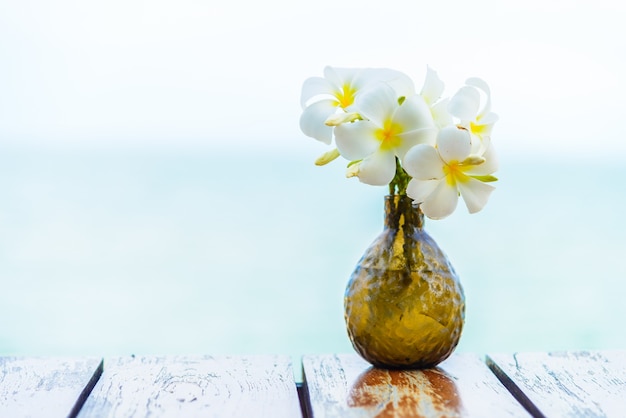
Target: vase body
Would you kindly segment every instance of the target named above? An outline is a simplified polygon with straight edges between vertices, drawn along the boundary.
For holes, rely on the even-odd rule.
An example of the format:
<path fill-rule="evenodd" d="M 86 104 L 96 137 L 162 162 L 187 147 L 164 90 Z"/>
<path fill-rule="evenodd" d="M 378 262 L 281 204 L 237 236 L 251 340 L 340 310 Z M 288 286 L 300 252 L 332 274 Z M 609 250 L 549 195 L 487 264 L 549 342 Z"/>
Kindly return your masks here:
<path fill-rule="evenodd" d="M 465 298 L 459 279 L 444 253 L 423 229 L 423 213 L 412 205 L 412 200 L 406 196 L 395 195 L 385 197 L 385 228 L 365 252 L 355 269 L 347 285 L 344 301 L 345 317 L 348 334 L 355 349 L 363 358 L 377 367 L 396 368 L 426 368 L 435 366 L 450 355 L 458 343 L 464 323 L 465 309 Z"/>

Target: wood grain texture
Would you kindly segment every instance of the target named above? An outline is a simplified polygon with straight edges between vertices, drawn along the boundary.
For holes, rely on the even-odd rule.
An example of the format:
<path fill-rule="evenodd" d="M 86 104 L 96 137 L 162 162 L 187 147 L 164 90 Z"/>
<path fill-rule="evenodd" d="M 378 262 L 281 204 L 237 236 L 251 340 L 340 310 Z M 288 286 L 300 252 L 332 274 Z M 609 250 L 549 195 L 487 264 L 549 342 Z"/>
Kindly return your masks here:
<path fill-rule="evenodd" d="M 74 416 L 102 372 L 102 360 L 95 358 L 83 358 L 79 359 L 65 358 L 36 358 L 0 357 L 0 417 L 18 418 L 23 417 L 63 417 Z"/>
<path fill-rule="evenodd" d="M 93 417 L 136 417 L 297 417 L 302 415 L 290 360 L 288 356 L 230 356 L 212 357 L 208 356 L 156 357 L 135 357 L 105 359 L 104 373 L 78 416 L 82 418 Z"/>
<path fill-rule="evenodd" d="M 528 404 L 529 410 L 533 411 L 535 416 L 556 417 L 626 417 L 626 351 L 597 351 L 593 352 L 581 351 L 582 352 L 551 353 L 492 354 L 487 357 L 488 365 L 511 390 L 522 403 Z"/>
<path fill-rule="evenodd" d="M 313 418 L 332 417 L 528 417 L 529 415 L 498 380 L 478 356 L 470 354 L 455 354 L 435 368 L 424 370 L 387 370 L 374 368 L 356 355 L 334 355 L 304 356 L 303 361 L 305 384 L 308 391 L 307 411 Z"/>

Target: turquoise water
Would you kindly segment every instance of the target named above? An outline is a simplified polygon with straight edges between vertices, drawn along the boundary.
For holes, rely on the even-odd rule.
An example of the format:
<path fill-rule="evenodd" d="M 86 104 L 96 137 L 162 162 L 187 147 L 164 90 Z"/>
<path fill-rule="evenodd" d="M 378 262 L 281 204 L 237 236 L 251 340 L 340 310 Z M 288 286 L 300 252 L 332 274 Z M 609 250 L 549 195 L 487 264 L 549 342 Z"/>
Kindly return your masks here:
<path fill-rule="evenodd" d="M 0 354 L 50 355 L 183 353 L 281 353 L 293 355 L 352 351 L 343 325 L 342 296 L 347 279 L 363 251 L 381 229 L 384 188 L 369 187 L 343 178 L 343 162 L 320 168 L 311 164 L 317 154 L 250 150 L 240 155 L 207 149 L 101 149 L 70 147 L 40 149 L 5 145 L 0 154 Z M 498 187 L 484 211 L 470 217 L 463 208 L 444 221 L 428 221 L 425 227 L 447 253 L 461 278 L 467 295 L 467 324 L 458 350 L 479 352 L 589 348 L 625 348 L 626 291 L 624 193 L 625 167 L 609 160 L 532 160 L 503 156 Z"/>

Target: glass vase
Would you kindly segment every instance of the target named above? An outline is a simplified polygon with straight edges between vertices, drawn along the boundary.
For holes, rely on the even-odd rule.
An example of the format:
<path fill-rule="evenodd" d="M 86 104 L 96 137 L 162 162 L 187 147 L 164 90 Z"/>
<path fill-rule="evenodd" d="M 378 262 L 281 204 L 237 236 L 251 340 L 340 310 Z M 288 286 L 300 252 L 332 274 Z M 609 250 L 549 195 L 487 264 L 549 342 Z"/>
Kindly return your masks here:
<path fill-rule="evenodd" d="M 424 216 L 420 209 L 413 206 L 411 198 L 401 195 L 385 196 L 385 220 L 384 229 L 365 252 L 353 272 L 346 289 L 344 303 L 346 324 L 349 337 L 356 351 L 366 360 L 375 366 L 387 368 L 428 368 L 436 365 L 448 357 L 457 345 L 463 328 L 465 312 L 465 298 L 459 279 L 445 254 L 424 230 Z"/>

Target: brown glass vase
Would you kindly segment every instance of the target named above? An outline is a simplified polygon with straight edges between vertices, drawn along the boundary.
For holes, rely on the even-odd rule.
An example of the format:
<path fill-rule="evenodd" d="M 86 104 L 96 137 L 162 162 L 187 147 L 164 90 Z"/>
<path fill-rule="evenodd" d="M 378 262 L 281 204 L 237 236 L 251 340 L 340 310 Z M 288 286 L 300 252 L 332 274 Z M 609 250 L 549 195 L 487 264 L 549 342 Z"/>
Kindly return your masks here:
<path fill-rule="evenodd" d="M 410 197 L 399 195 L 385 197 L 385 228 L 365 252 L 355 269 L 348 283 L 344 299 L 345 317 L 348 334 L 355 349 L 365 360 L 378 367 L 393 368 L 424 368 L 433 367 L 448 357 L 457 345 L 463 328 L 465 312 L 465 298 L 459 279 L 444 253 L 430 236 L 423 230 L 424 217 L 420 209 L 413 206 Z"/>

